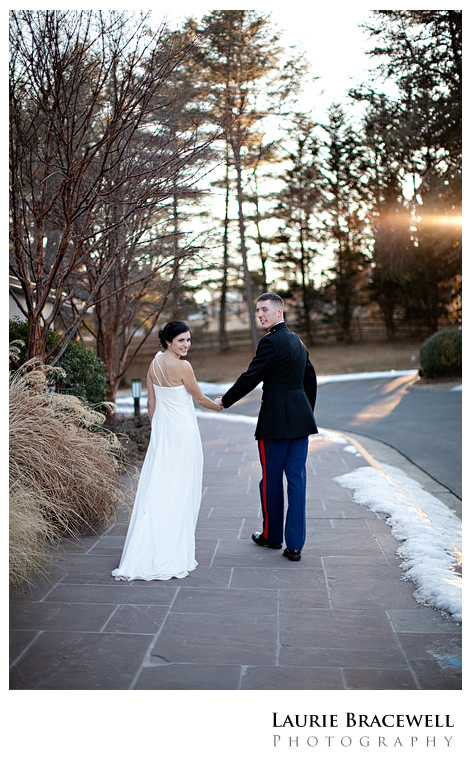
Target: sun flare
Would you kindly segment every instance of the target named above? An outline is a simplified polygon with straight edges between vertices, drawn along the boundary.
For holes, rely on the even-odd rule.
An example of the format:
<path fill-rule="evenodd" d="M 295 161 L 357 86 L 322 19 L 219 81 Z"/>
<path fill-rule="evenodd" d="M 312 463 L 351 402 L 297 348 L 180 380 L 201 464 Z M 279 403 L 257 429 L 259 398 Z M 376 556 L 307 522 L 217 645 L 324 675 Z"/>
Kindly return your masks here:
<path fill-rule="evenodd" d="M 422 216 L 418 216 L 416 220 L 420 223 L 443 225 L 462 226 L 462 216 L 443 216 L 437 215 L 435 216 L 431 215 L 429 216 L 426 215 Z"/>

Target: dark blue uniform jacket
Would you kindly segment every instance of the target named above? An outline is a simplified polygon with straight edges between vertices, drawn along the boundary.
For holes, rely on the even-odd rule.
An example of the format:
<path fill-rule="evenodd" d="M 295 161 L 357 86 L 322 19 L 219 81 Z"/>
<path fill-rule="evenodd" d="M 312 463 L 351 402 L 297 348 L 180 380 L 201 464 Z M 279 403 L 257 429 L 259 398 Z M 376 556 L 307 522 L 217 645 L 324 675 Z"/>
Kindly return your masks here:
<path fill-rule="evenodd" d="M 297 335 L 289 330 L 284 322 L 279 322 L 259 342 L 256 354 L 247 371 L 243 373 L 222 398 L 222 404 L 227 409 L 256 387 L 259 383 L 263 382 L 262 402 L 254 438 L 261 440 L 301 438 L 318 432 L 313 413 L 316 399 L 317 385 L 316 375 L 309 358 L 307 349 Z"/>

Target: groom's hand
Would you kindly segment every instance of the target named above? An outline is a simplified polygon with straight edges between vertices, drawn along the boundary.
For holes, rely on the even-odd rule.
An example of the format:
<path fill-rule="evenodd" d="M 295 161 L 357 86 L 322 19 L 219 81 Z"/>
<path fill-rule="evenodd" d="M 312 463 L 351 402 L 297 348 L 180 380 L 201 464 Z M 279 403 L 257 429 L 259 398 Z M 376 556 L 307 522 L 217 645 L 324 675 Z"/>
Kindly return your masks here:
<path fill-rule="evenodd" d="M 219 396 L 215 398 L 214 402 L 223 408 L 222 403 L 222 396 Z"/>

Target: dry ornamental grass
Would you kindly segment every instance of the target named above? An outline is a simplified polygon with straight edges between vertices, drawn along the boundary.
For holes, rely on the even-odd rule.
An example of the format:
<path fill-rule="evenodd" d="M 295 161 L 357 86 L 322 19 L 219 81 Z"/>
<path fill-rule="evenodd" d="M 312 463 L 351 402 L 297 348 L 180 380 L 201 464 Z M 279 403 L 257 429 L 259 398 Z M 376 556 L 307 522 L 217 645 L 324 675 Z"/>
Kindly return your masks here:
<path fill-rule="evenodd" d="M 83 531 L 110 524 L 118 503 L 125 501 L 121 480 L 122 464 L 120 459 L 122 448 L 116 436 L 103 428 L 105 417 L 77 398 L 48 392 L 48 374 L 50 369 L 33 360 L 10 376 L 10 587 L 14 591 L 45 567 L 51 542 L 67 534 L 76 535 Z"/>

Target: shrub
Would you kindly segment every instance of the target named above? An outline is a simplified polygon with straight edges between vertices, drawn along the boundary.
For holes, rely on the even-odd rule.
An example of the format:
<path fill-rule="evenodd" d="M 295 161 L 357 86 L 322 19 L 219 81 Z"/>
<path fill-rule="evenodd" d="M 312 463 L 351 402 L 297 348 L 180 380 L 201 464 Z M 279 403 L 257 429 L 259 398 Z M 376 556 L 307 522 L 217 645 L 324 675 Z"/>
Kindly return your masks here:
<path fill-rule="evenodd" d="M 65 392 L 84 399 L 93 405 L 105 401 L 108 388 L 108 377 L 104 363 L 98 359 L 92 348 L 88 348 L 77 341 L 71 341 L 57 365 L 65 371 L 65 381 L 61 386 Z"/>
<path fill-rule="evenodd" d="M 10 464 L 10 586 L 13 592 L 25 581 L 44 570 L 47 562 L 50 543 L 68 533 L 76 535 L 85 530 L 91 531 L 98 526 L 108 525 L 114 515 L 118 502 L 126 501 L 121 484 L 121 468 L 118 458 L 122 449 L 116 436 L 103 428 L 105 417 L 75 397 L 48 393 L 48 378 L 54 370 L 36 363 L 33 369 L 22 367 L 10 375 Z"/>
<path fill-rule="evenodd" d="M 420 349 L 420 360 L 421 368 L 420 372 L 422 376 L 432 378 L 456 376 L 461 376 L 462 370 L 462 334 L 460 329 L 444 329 L 436 333 L 427 339 L 422 345 Z"/>
<path fill-rule="evenodd" d="M 23 343 L 18 359 L 19 363 L 24 363 L 26 360 L 26 348 L 29 338 L 29 325 L 27 321 L 23 320 L 16 316 L 9 320 L 9 339 L 10 343 L 19 340 Z M 15 356 L 15 362 L 17 359 Z"/>
<path fill-rule="evenodd" d="M 65 376 L 59 384 L 62 391 L 85 400 L 91 404 L 97 404 L 105 401 L 108 389 L 108 378 L 105 365 L 96 355 L 92 348 L 86 348 L 80 341 L 71 341 L 57 365 L 64 370 Z M 26 360 L 26 348 L 29 336 L 29 326 L 27 321 L 23 321 L 15 316 L 10 322 L 9 328 L 10 342 L 20 340 L 25 344 L 19 354 L 18 363 L 23 364 Z M 49 350 L 60 338 L 57 332 L 50 331 L 45 349 Z"/>

